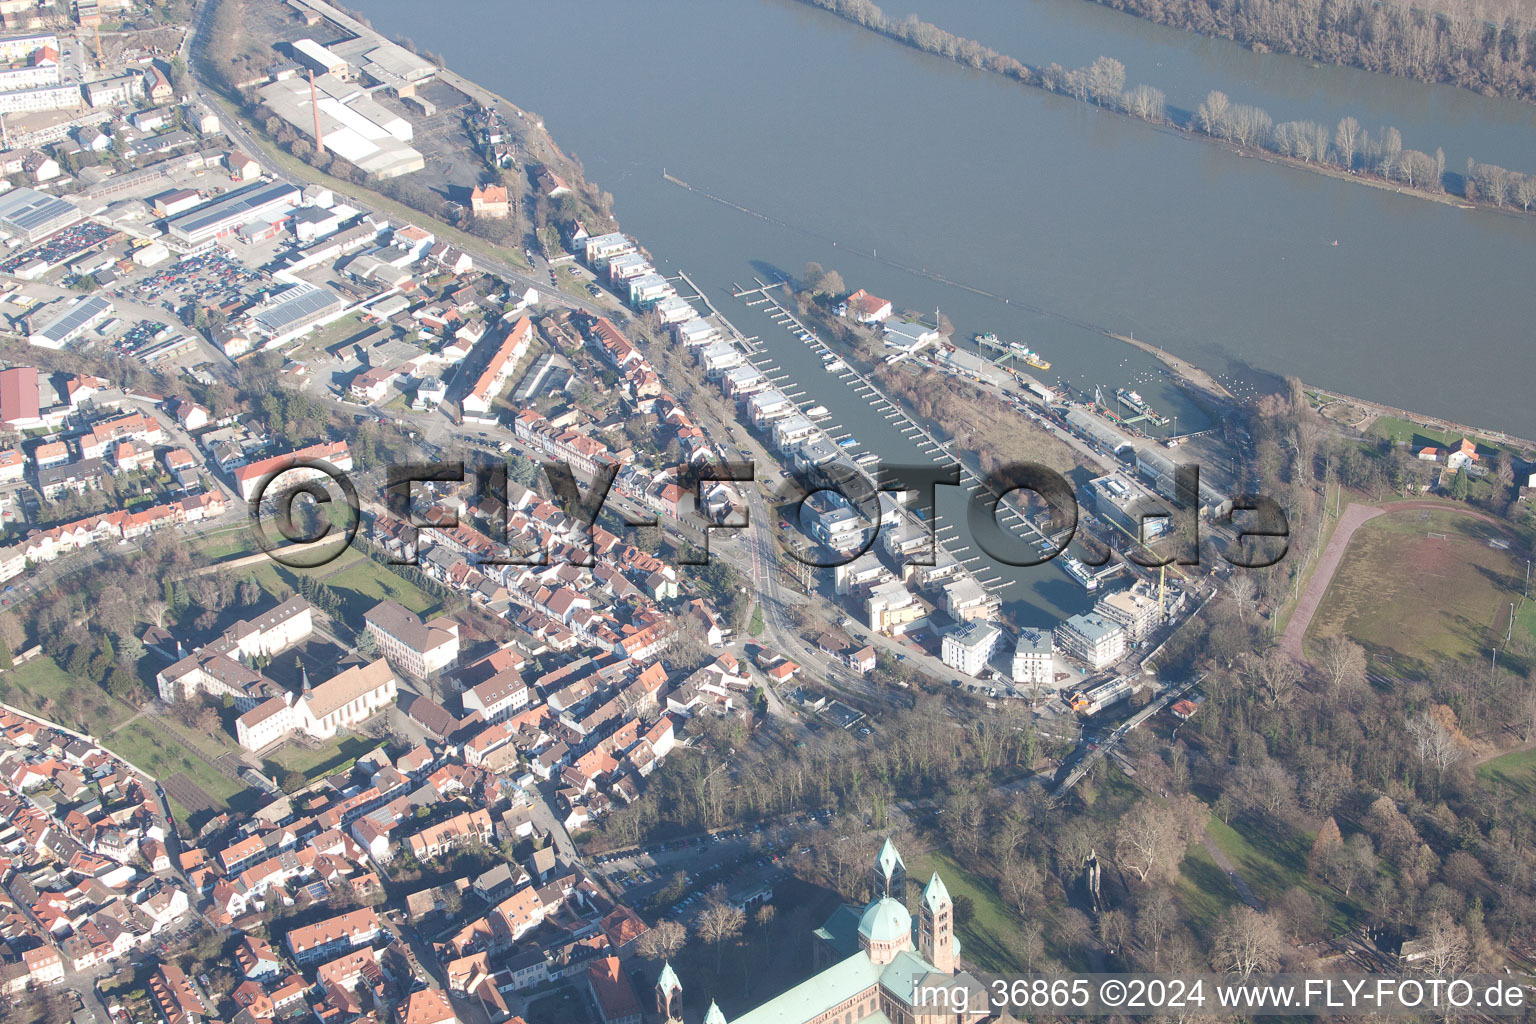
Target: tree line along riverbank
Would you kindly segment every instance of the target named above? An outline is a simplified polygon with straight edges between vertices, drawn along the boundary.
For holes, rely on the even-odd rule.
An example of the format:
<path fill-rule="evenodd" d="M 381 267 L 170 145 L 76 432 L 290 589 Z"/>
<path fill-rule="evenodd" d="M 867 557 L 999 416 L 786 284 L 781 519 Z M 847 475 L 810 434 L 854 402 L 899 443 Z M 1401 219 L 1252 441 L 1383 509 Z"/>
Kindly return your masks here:
<path fill-rule="evenodd" d="M 1332 0 L 1325 4 L 1310 0 L 1094 0 L 1101 4 L 1161 24 L 1209 36 L 1229 39 L 1256 52 L 1289 54 L 1320 62 L 1462 87 L 1490 96 L 1536 101 L 1536 25 L 1531 22 L 1529 5 L 1517 0 L 1487 0 L 1474 5 L 1460 0 L 1432 0 L 1416 4 L 1370 0 Z"/>
<path fill-rule="evenodd" d="M 1192 115 L 1184 119 L 1168 113 L 1164 92 L 1148 84 L 1127 85 L 1124 63 L 1103 55 L 1084 68 L 1065 68 L 1055 63 L 1035 68 L 972 39 L 963 38 L 913 16 L 893 18 L 870 0 L 800 0 L 862 27 L 914 48 L 1111 111 L 1191 135 L 1218 141 L 1241 151 L 1329 175 L 1379 185 L 1424 198 L 1445 200 L 1450 197 L 1469 203 L 1530 213 L 1536 206 L 1536 173 L 1528 174 L 1469 159 L 1463 169 L 1447 168 L 1443 148 L 1430 151 L 1405 147 L 1401 132 L 1391 125 L 1369 130 L 1351 115 L 1331 127 L 1312 120 L 1277 121 L 1262 107 L 1235 102 L 1222 91 L 1212 90 Z"/>

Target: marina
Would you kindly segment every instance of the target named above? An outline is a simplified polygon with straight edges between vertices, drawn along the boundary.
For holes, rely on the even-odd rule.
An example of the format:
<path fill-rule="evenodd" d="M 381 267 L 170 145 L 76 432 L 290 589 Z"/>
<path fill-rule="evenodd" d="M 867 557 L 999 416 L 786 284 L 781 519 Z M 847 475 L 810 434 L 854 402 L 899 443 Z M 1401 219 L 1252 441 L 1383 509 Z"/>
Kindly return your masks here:
<path fill-rule="evenodd" d="M 928 55 L 865 38 L 831 16 L 775 4 L 729 10 L 675 0 L 639 8 L 598 0 L 583 28 L 598 74 L 573 77 L 559 53 L 564 24 L 521 25 L 530 45 L 514 78 L 493 32 L 462 32 L 460 16 L 421 23 L 405 0 L 374 0 L 369 17 L 402 28 L 490 87 L 513 93 L 582 158 L 589 178 L 617 196 L 615 214 L 662 262 L 682 262 L 718 306 L 734 279 L 763 290 L 741 301 L 760 302 L 813 259 L 857 285 L 927 311 L 941 305 L 968 345 L 975 332 L 1022 340 L 1051 363 L 1052 381 L 1091 393 L 1097 382 L 1132 389 L 1185 430 L 1205 428 L 1199 409 L 1159 378 L 1159 358 L 1115 339 L 1134 336 L 1199 367 L 1241 400 L 1293 374 L 1315 386 L 1520 436 L 1536 436 L 1536 409 L 1522 385 L 1536 296 L 1523 284 L 1536 236 L 1525 219 L 1434 204 L 1232 154 L 1137 123 L 1085 114 L 1076 101 L 936 66 Z M 1235 89 L 1234 102 L 1260 103 L 1279 119 L 1313 117 L 1331 126 L 1343 112 L 1402 129 L 1406 146 L 1445 146 L 1452 167 L 1468 157 L 1536 171 L 1530 107 L 1397 80 L 1360 92 L 1369 75 L 1211 44 L 1242 67 L 1184 71 L 1190 90 L 1172 103 L 1197 104 L 1209 88 Z M 1181 73 L 1137 21 L 1028 0 L 1016 9 L 965 0 L 930 14 L 941 24 L 1026 59 L 1061 60 L 1060 46 L 1121 59 L 1133 79 L 1156 85 Z M 907 130 L 924 139 L 900 160 L 885 159 L 871 134 L 800 117 L 801 104 L 861 111 L 882 134 Z M 1449 338 L 1487 381 L 1475 397 L 1405 369 L 1442 359 Z M 677 117 L 638 123 L 611 103 L 617 89 L 675 105 Z M 653 60 L 695 33 L 717 41 L 688 60 Z M 740 70 L 766 61 L 804 69 L 793 83 Z M 1108 52 L 1093 40 L 1103 19 L 1133 28 Z M 517 19 L 494 5 L 472 3 L 464 12 L 510 28 Z M 1157 203 L 1123 189 L 1125 168 L 1133 163 Z M 858 188 L 828 188 L 824 164 L 848 168 Z M 808 161 L 784 140 L 807 134 L 822 159 Z M 913 209 L 908 197 L 931 194 L 936 180 L 949 183 L 932 202 Z M 1318 82 L 1380 100 L 1343 102 Z M 1013 35 L 1021 9 L 1041 31 Z M 1382 340 L 1385 360 L 1361 355 L 1367 340 Z M 662 167 L 690 189 L 662 179 Z M 974 154 L 957 167 L 952 153 Z"/>

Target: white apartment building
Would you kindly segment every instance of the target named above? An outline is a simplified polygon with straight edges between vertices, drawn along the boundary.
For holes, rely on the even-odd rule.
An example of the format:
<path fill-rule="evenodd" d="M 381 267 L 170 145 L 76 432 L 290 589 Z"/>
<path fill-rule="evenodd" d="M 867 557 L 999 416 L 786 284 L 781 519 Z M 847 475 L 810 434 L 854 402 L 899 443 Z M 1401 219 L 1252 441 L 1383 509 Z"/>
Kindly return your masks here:
<path fill-rule="evenodd" d="M 1121 624 L 1094 613 L 1073 615 L 1056 628 L 1054 635 L 1055 642 L 1065 654 L 1089 667 L 1090 671 L 1099 671 L 1119 661 L 1126 652 L 1126 633 Z"/>
<path fill-rule="evenodd" d="M 1050 632 L 1034 629 L 1024 629 L 1020 634 L 1016 643 L 1011 668 L 1011 678 L 1015 684 L 1035 687 L 1052 685 L 1054 681 L 1053 662 L 1054 646 Z"/>
<path fill-rule="evenodd" d="M 364 613 L 365 631 L 373 638 L 379 653 L 408 675 L 418 679 L 425 679 L 452 666 L 457 662 L 460 640 L 458 622 L 442 617 L 424 623 L 420 617 L 395 601 L 387 600 Z"/>
<path fill-rule="evenodd" d="M 976 676 L 986 669 L 1003 635 L 997 628 L 983 621 L 976 620 L 967 623 L 943 637 L 941 648 L 942 661 L 948 666 L 968 675 Z"/>
<path fill-rule="evenodd" d="M 515 669 L 507 669 L 462 693 L 462 702 L 465 714 L 478 709 L 486 721 L 494 724 L 505 720 L 527 705 L 529 700 L 529 688 Z"/>

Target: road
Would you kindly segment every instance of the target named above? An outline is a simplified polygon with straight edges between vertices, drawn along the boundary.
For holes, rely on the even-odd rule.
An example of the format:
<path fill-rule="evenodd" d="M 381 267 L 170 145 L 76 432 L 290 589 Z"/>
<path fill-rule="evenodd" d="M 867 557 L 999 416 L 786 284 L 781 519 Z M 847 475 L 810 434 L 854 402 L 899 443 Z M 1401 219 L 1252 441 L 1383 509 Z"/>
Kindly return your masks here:
<path fill-rule="evenodd" d="M 197 38 L 205 28 L 205 21 L 213 5 L 205 0 L 197 8 L 189 31 L 183 41 L 182 52 L 192 57 L 188 64 L 190 75 L 197 83 L 194 95 L 211 109 L 222 111 L 221 126 L 224 132 L 250 154 L 269 154 L 276 149 L 249 130 L 243 116 L 236 115 L 217 92 L 202 80 L 202 57 Z M 460 246 L 473 257 L 479 267 L 510 282 L 537 289 L 543 302 L 602 316 L 607 312 L 596 304 L 559 291 L 547 270 L 540 276 L 537 271 L 542 261 L 535 260 L 535 272 L 531 273 L 510 263 L 489 242 L 475 241 L 465 242 Z M 323 185 L 337 195 L 362 208 L 377 206 L 377 201 L 299 162 L 300 171 L 285 169 L 284 176 Z M 419 217 L 425 223 L 434 219 L 423 212 Z M 372 32 L 365 27 L 357 25 L 357 32 Z"/>

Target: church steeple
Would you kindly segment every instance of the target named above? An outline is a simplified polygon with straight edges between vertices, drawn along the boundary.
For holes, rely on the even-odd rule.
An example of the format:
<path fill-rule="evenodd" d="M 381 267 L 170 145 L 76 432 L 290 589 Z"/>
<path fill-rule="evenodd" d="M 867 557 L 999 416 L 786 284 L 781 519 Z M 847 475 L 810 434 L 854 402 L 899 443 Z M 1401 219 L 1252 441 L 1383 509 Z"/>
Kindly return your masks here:
<path fill-rule="evenodd" d="M 655 988 L 657 1013 L 666 1024 L 682 1024 L 682 1002 L 681 997 L 682 987 L 677 975 L 671 966 L 670 961 L 666 961 L 658 977 Z"/>
<path fill-rule="evenodd" d="M 703 1021 L 703 1024 L 728 1024 L 727 1019 L 716 1003 L 712 1000 L 708 1011 Z"/>
<path fill-rule="evenodd" d="M 888 896 L 904 902 L 905 898 L 906 867 L 892 840 L 887 837 L 877 857 L 873 873 L 874 894 L 877 899 L 883 896 Z"/>
<path fill-rule="evenodd" d="M 956 944 L 953 929 L 953 901 L 939 875 L 935 872 L 922 894 L 919 921 L 919 954 L 937 970 L 951 975 L 956 969 Z"/>

